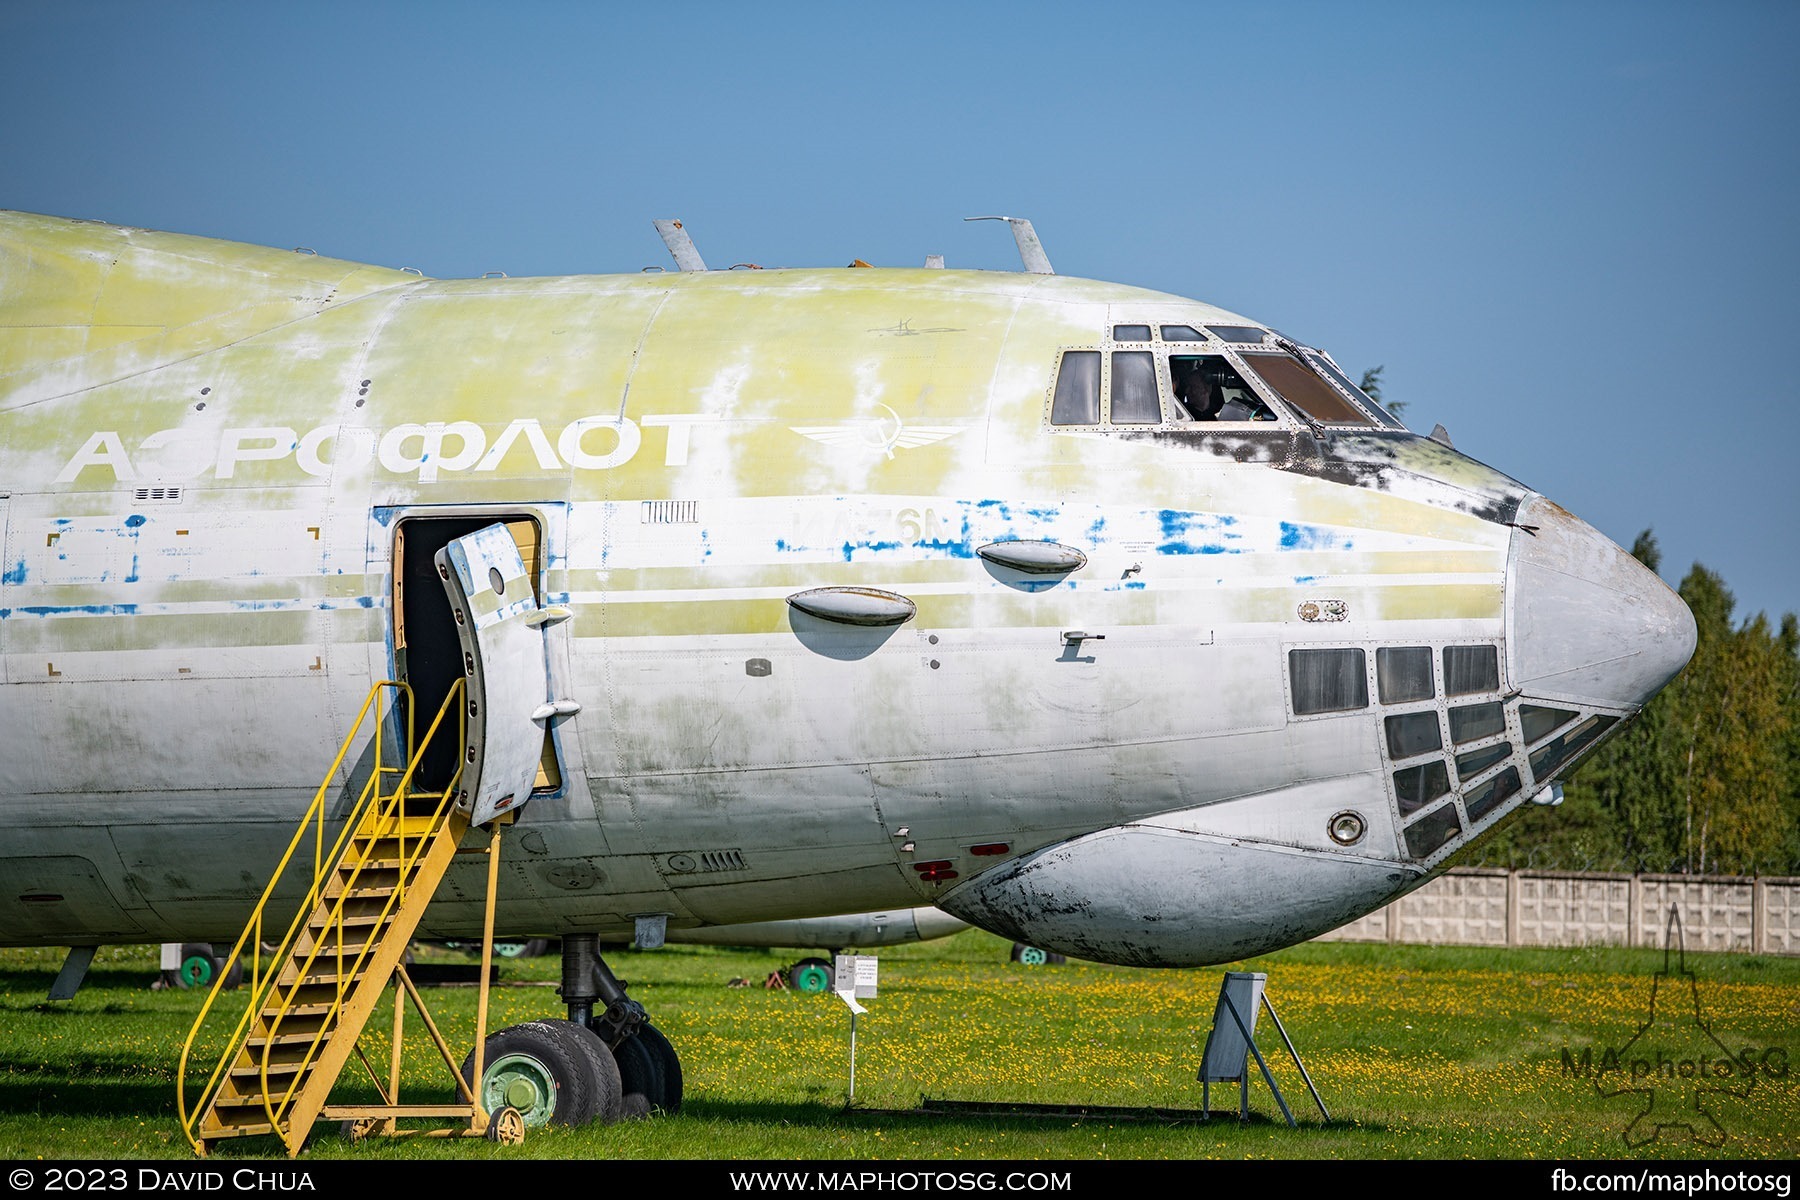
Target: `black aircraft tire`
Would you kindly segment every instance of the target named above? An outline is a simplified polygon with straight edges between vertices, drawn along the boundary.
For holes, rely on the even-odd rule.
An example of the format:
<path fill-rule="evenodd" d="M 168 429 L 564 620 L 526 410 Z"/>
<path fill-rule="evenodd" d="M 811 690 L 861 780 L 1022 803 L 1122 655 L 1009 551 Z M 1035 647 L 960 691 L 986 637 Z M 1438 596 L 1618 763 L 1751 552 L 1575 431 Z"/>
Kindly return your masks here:
<path fill-rule="evenodd" d="M 489 1036 L 485 1044 L 483 1080 L 477 1090 L 477 1100 L 491 1113 L 509 1105 L 520 1110 L 527 1128 L 548 1125 L 569 1127 L 584 1125 L 598 1119 L 616 1119 L 619 1103 L 617 1070 L 602 1044 L 588 1031 L 565 1021 L 538 1021 L 503 1029 Z M 462 1063 L 462 1076 L 473 1084 L 473 1053 Z M 580 1032 L 593 1045 L 591 1050 L 568 1031 Z"/>
<path fill-rule="evenodd" d="M 637 1040 L 645 1045 L 659 1065 L 662 1083 L 662 1096 L 656 1106 L 665 1113 L 674 1114 L 679 1112 L 683 1099 L 683 1073 L 679 1058 L 671 1043 L 654 1025 L 646 1023 L 640 1025 Z"/>
<path fill-rule="evenodd" d="M 596 1083 L 594 1119 L 604 1124 L 616 1123 L 621 1117 L 623 1089 L 618 1065 L 609 1049 L 596 1033 L 582 1024 L 562 1019 L 546 1019 L 532 1024 L 545 1026 L 564 1038 L 589 1062 Z"/>
<path fill-rule="evenodd" d="M 619 1070 L 623 1100 L 623 1117 L 628 1118 L 644 1115 L 661 1106 L 664 1087 L 660 1062 L 649 1046 L 637 1035 L 624 1039 L 610 1049 Z"/>
<path fill-rule="evenodd" d="M 224 973 L 223 989 L 230 990 L 239 986 L 243 976 L 242 960 L 233 960 L 228 969 L 215 953 L 212 945 L 205 943 L 188 943 L 182 945 L 180 965 L 173 974 L 173 980 L 180 988 L 207 990 Z"/>

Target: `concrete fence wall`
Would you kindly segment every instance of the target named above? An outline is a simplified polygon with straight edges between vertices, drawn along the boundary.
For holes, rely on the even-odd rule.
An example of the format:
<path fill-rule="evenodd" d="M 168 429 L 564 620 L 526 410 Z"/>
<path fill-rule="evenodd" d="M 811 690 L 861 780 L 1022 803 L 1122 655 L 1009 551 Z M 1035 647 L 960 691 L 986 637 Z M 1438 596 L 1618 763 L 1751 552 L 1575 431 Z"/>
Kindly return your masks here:
<path fill-rule="evenodd" d="M 1684 947 L 1694 950 L 1800 955 L 1800 878 L 1758 878 L 1515 871 L 1470 868 L 1452 870 L 1378 911 L 1329 933 L 1316 940 L 1540 947 L 1596 945 L 1663 946 L 1671 905 L 1679 909 Z"/>

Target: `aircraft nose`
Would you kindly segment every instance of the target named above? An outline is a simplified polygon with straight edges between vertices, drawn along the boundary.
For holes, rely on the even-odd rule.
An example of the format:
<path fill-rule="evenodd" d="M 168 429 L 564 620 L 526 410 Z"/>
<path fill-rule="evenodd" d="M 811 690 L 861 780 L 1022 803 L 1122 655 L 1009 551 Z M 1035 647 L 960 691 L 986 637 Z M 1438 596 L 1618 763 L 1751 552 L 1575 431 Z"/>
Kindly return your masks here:
<path fill-rule="evenodd" d="M 1529 696 L 1610 709 L 1637 708 L 1646 702 L 1687 664 L 1696 647 L 1696 625 L 1686 603 L 1656 575 L 1595 529 L 1547 499 L 1535 497 L 1520 509 L 1512 546 L 1506 607 L 1509 673 L 1513 686 Z"/>

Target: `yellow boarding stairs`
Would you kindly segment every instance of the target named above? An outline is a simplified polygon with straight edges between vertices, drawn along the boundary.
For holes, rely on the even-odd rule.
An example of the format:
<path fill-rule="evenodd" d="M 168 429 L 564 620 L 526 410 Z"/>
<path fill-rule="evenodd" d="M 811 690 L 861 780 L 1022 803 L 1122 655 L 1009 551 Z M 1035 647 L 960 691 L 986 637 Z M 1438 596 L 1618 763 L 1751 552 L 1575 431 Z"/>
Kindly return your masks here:
<path fill-rule="evenodd" d="M 468 815 L 454 807 L 462 766 L 442 792 L 415 792 L 412 781 L 433 738 L 456 737 L 459 765 L 468 762 L 465 681 L 457 680 L 422 740 L 414 741 L 412 691 L 406 684 L 384 680 L 371 691 L 245 929 L 225 962 L 240 958 L 246 965 L 249 999 L 224 1051 L 191 1105 L 187 1094 L 188 1062 L 217 1008 L 216 1031 L 229 1019 L 219 1002 L 224 972 L 208 996 L 182 1049 L 177 1088 L 183 1131 L 200 1156 L 223 1139 L 270 1134 L 280 1137 L 290 1157 L 298 1154 L 318 1118 L 341 1120 L 348 1134 L 483 1136 L 508 1143 L 523 1140 L 524 1122 L 516 1108 L 482 1109 L 404 967 L 405 953 L 428 903 L 470 827 Z M 399 1094 L 404 1001 L 410 999 L 456 1083 L 456 1103 L 401 1105 Z M 334 843 L 327 846 L 327 807 L 333 779 L 371 717 L 375 765 Z M 491 822 L 488 844 L 469 852 L 488 855 L 486 921 L 474 1044 L 473 1078 L 482 1078 L 501 827 L 512 820 L 510 811 Z M 385 1074 L 365 1052 L 360 1039 L 391 981 L 394 985 L 392 1037 Z M 377 1104 L 330 1105 L 327 1098 L 352 1056 L 361 1062 L 382 1101 Z M 264 940 L 269 907 L 304 890 L 297 916 L 272 951 Z M 387 729 L 396 703 L 405 711 L 404 761 L 395 762 Z M 458 1127 L 426 1130 L 399 1127 L 400 1118 L 456 1118 Z"/>

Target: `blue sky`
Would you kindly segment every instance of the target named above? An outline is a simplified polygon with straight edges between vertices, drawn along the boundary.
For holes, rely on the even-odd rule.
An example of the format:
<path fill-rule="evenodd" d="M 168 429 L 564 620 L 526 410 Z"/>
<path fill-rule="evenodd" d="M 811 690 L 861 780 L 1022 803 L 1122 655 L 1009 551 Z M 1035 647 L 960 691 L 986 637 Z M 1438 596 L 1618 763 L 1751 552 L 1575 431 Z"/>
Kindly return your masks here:
<path fill-rule="evenodd" d="M 961 220 L 995 212 L 1032 218 L 1058 271 L 1148 286 L 1218 303 L 1326 347 L 1354 374 L 1374 364 L 1415 429 L 1444 423 L 1460 448 L 1537 488 L 1624 543 L 1654 528 L 1672 583 L 1697 559 L 1723 575 L 1743 614 L 1800 610 L 1800 390 L 1793 361 L 1800 319 L 1800 6 L 1789 2 L 1658 3 L 850 4 L 344 3 L 271 4 L 4 0 L 0 14 L 0 206 L 284 246 L 446 276 L 630 271 L 667 261 L 651 219 L 682 217 L 711 265 L 913 265 L 938 252 L 953 266 L 1018 269 L 1005 227 Z"/>

